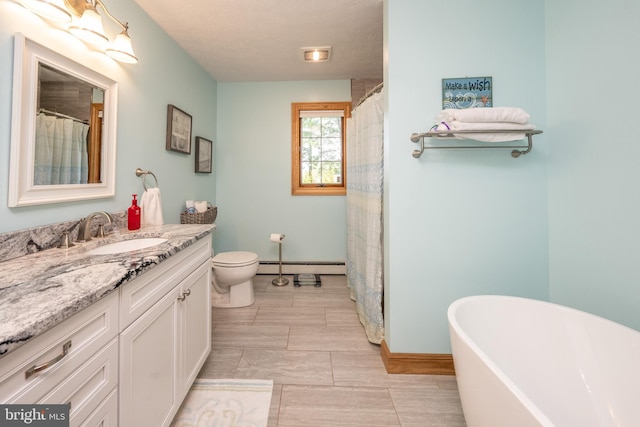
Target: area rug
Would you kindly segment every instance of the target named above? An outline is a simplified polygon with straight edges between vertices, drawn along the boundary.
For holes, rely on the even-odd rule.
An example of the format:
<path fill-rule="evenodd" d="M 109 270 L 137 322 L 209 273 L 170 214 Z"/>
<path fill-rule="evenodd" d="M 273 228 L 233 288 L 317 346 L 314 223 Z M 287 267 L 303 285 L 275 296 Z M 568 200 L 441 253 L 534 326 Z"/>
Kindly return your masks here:
<path fill-rule="evenodd" d="M 176 427 L 267 427 L 269 413 L 273 384 L 272 380 L 215 379 L 214 379 L 196 379 L 171 426 Z"/>

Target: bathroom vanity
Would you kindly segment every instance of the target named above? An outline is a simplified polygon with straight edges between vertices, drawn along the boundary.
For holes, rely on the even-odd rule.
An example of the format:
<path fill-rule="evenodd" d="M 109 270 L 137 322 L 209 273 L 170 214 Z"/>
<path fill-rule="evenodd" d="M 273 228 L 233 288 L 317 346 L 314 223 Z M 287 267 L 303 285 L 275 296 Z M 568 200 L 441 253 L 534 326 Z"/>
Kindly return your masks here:
<path fill-rule="evenodd" d="M 169 426 L 211 349 L 210 316 L 211 235 L 214 225 L 166 225 L 130 233 L 126 232 L 66 249 L 51 249 L 0 263 L 4 275 L 0 280 L 0 403 L 70 403 L 70 426 L 89 426 L 154 427 Z M 160 244 L 139 250 L 95 255 L 90 251 L 114 240 L 140 239 L 146 237 L 160 237 L 168 239 Z"/>

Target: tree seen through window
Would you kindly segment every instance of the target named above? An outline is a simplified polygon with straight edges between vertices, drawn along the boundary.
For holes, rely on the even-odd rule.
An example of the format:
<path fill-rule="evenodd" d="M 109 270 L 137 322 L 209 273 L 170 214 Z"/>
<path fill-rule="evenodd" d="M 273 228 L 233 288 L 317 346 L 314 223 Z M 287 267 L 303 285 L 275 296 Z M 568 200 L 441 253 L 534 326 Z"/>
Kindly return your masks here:
<path fill-rule="evenodd" d="M 301 122 L 301 176 L 302 184 L 333 184 L 342 182 L 342 117 L 302 117 Z"/>

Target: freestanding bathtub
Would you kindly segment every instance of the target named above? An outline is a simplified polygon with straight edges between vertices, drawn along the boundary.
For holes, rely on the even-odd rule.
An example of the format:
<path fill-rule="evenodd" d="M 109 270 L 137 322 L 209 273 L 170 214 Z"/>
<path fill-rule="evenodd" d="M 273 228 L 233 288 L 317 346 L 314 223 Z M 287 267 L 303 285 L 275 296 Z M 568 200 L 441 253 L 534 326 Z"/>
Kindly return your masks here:
<path fill-rule="evenodd" d="M 473 296 L 456 300 L 448 309 L 449 328 L 455 369 L 462 406 L 468 427 L 511 427 L 548 426 L 565 427 L 640 426 L 640 332 L 602 318 L 563 306 L 531 299 L 503 296 Z"/>

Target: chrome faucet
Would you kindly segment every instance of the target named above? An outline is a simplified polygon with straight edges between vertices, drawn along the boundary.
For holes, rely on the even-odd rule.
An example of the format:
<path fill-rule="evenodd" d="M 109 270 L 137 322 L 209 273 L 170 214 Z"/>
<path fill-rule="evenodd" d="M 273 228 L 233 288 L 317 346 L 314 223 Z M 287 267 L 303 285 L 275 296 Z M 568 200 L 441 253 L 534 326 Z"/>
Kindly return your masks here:
<path fill-rule="evenodd" d="M 90 214 L 80 222 L 77 241 L 82 242 L 86 242 L 91 240 L 91 225 L 92 219 L 96 216 L 101 215 L 104 219 L 104 223 L 100 224 L 100 228 L 96 237 L 104 237 L 104 232 L 102 228 L 104 224 L 111 224 L 113 221 L 113 217 L 109 213 L 102 211 L 98 211 Z"/>

